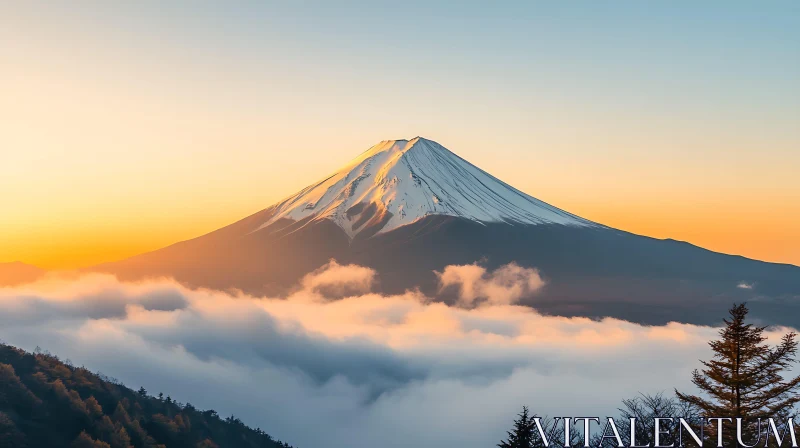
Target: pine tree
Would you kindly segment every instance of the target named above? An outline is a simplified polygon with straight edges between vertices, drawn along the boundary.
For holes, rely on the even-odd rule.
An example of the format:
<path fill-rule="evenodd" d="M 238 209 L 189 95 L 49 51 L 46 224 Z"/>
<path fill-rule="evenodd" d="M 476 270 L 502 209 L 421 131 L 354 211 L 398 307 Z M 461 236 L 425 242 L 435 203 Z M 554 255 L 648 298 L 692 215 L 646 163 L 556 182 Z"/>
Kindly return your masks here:
<path fill-rule="evenodd" d="M 534 416 L 530 416 L 527 406 L 523 406 L 523 410 L 514 421 L 514 427 L 512 431 L 507 431 L 508 439 L 500 442 L 497 446 L 501 448 L 529 448 L 533 447 L 534 437 L 536 429 L 534 420 Z"/>
<path fill-rule="evenodd" d="M 792 379 L 784 379 L 783 374 L 795 362 L 798 345 L 794 331 L 784 335 L 778 345 L 773 348 L 766 344 L 764 332 L 767 328 L 745 323 L 748 309 L 744 303 L 730 309 L 730 318 L 724 321 L 726 325 L 719 333 L 721 339 L 708 342 L 715 355 L 711 361 L 701 361 L 704 366 L 703 371 L 694 370 L 692 381 L 708 398 L 676 392 L 679 399 L 695 406 L 707 417 L 743 418 L 752 425 L 744 429 L 743 441 L 751 445 L 756 439 L 756 419 L 773 417 L 782 419 L 789 416 L 800 399 L 796 392 L 800 385 L 800 376 Z M 725 446 L 737 446 L 735 426 L 725 430 Z"/>

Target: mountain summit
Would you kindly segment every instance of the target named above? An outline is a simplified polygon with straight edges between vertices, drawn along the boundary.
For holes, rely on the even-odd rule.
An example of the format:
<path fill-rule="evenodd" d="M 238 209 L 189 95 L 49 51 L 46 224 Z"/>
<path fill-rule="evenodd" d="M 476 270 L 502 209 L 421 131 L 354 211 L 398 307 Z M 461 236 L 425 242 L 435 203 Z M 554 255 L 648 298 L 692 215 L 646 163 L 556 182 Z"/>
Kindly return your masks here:
<path fill-rule="evenodd" d="M 334 174 L 259 212 L 209 234 L 119 262 L 98 266 L 96 270 L 111 272 L 126 280 L 168 275 L 190 286 L 242 290 L 255 294 L 280 295 L 289 291 L 308 273 L 333 260 L 370 267 L 378 273 L 376 292 L 397 294 L 414 288 L 438 300 L 454 300 L 453 291 L 441 288 L 439 274 L 448 266 L 480 263 L 488 272 L 510 263 L 538 269 L 546 285 L 521 301 L 543 313 L 568 316 L 613 317 L 649 324 L 661 324 L 672 321 L 711 325 L 735 302 L 751 301 L 753 315 L 768 324 L 800 325 L 800 267 L 768 263 L 713 252 L 682 242 L 645 237 L 597 224 L 557 208 L 516 189 L 476 167 L 435 142 L 418 137 L 410 140 L 388 140 L 373 146 Z"/>
<path fill-rule="evenodd" d="M 309 223 L 323 219 L 333 220 L 351 238 L 362 232 L 369 234 L 387 232 L 432 215 L 454 216 L 480 223 L 536 224 L 559 224 L 577 226 L 591 226 L 595 224 L 545 203 L 512 187 L 466 161 L 434 141 L 417 137 L 410 140 L 389 140 L 380 142 L 363 153 L 343 168 L 322 181 L 314 184 L 277 204 L 273 216 L 256 230 L 267 227 L 281 219 L 296 221 L 307 219 Z"/>

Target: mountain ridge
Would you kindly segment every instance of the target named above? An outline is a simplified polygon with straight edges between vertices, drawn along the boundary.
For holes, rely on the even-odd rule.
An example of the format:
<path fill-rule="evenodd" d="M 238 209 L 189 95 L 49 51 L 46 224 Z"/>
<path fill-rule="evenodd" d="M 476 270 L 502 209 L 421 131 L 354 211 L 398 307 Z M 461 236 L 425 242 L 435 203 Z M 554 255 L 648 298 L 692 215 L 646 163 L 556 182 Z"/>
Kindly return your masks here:
<path fill-rule="evenodd" d="M 95 269 L 116 274 L 123 280 L 157 276 L 170 276 L 189 286 L 239 290 L 258 295 L 281 295 L 292 289 L 303 276 L 333 260 L 370 267 L 378 273 L 377 293 L 394 294 L 415 288 L 435 300 L 452 301 L 439 287 L 437 274 L 447 266 L 480 263 L 490 270 L 511 262 L 539 270 L 547 285 L 521 302 L 547 314 L 596 318 L 613 317 L 649 324 L 662 324 L 672 321 L 700 324 L 716 324 L 715 316 L 723 315 L 732 302 L 752 301 L 752 314 L 766 323 L 800 327 L 800 308 L 800 268 L 792 265 L 768 263 L 739 256 L 718 253 L 687 243 L 641 236 L 589 221 L 540 201 L 491 176 L 433 141 L 420 138 L 409 141 L 388 140 L 371 147 L 333 174 L 291 196 L 241 220 L 203 236 L 122 261 L 99 266 Z M 419 209 L 398 220 L 399 204 Z M 413 198 L 402 202 L 395 199 L 399 193 Z M 440 194 L 441 204 L 434 202 L 429 193 Z M 409 155 L 411 169 L 401 162 Z M 427 181 L 414 183 L 414 175 Z M 377 156 L 372 165 L 364 162 Z"/>
<path fill-rule="evenodd" d="M 19 261 L 18 261 L 0 263 L 0 287 L 15 286 L 32 282 L 42 277 L 47 271 L 36 266 Z"/>
<path fill-rule="evenodd" d="M 15 347 L 0 343 L 0 439 L 0 445 L 6 447 L 116 447 L 181 448 L 185 447 L 292 448 L 287 444 L 275 439 L 260 429 L 253 429 L 234 416 L 223 418 L 213 410 L 200 410 L 188 403 L 178 403 L 168 396 L 151 396 L 143 387 L 137 392 L 102 374 L 92 372 L 82 367 L 75 367 L 67 360 L 63 361 L 48 352 L 29 353 Z"/>

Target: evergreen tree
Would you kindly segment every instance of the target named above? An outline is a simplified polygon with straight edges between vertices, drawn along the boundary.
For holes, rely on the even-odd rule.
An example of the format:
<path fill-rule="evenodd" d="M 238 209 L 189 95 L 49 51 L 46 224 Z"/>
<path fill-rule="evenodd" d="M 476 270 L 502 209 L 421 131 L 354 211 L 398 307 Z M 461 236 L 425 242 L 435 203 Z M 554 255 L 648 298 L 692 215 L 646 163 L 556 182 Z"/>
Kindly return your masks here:
<path fill-rule="evenodd" d="M 730 318 L 724 321 L 726 325 L 719 333 L 721 339 L 709 342 L 714 354 L 713 360 L 701 361 L 704 367 L 702 371 L 694 370 L 692 382 L 708 396 L 704 397 L 676 392 L 679 399 L 697 407 L 707 417 L 745 418 L 749 424 L 744 430 L 743 443 L 752 444 L 756 439 L 756 419 L 772 417 L 783 419 L 791 415 L 800 398 L 796 392 L 800 384 L 800 376 L 786 380 L 783 375 L 795 361 L 798 344 L 795 333 L 791 332 L 783 336 L 780 343 L 775 348 L 765 344 L 764 327 L 744 323 L 749 309 L 743 303 L 730 309 Z M 725 446 L 738 446 L 734 426 L 725 431 Z M 709 428 L 715 432 L 717 428 Z"/>
<path fill-rule="evenodd" d="M 523 406 L 523 410 L 514 421 L 514 427 L 512 431 L 508 431 L 508 439 L 500 442 L 497 446 L 501 448 L 529 448 L 533 447 L 534 438 L 537 431 L 534 420 L 534 416 L 529 415 L 529 411 L 527 406 Z"/>

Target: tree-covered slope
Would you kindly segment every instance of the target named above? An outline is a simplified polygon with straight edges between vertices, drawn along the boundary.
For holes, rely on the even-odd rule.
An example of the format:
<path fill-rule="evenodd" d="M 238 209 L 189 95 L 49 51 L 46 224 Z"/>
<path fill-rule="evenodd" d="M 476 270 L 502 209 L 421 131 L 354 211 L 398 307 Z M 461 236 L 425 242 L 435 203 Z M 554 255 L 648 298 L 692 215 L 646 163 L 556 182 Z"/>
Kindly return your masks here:
<path fill-rule="evenodd" d="M 287 448 L 287 444 L 277 441 L 259 429 L 251 429 L 234 417 L 222 419 L 213 410 L 201 411 L 188 404 L 178 403 L 169 398 L 149 396 L 145 390 L 134 391 L 111 379 L 60 361 L 56 356 L 45 353 L 32 354 L 8 345 L 0 345 L 0 446 L 9 448 L 26 447 L 124 448 L 135 447 L 197 448 L 232 447 Z"/>

